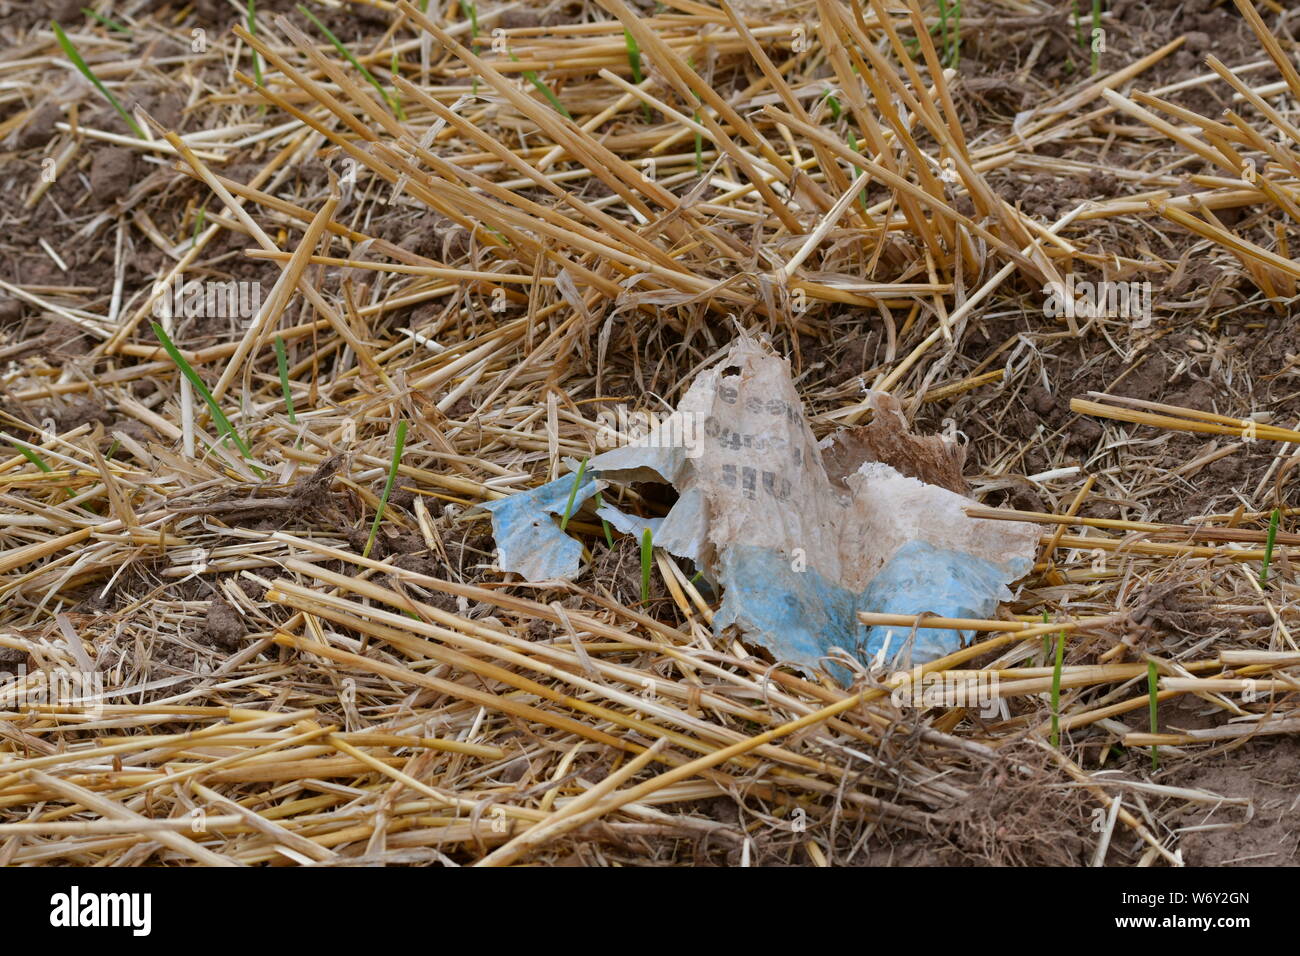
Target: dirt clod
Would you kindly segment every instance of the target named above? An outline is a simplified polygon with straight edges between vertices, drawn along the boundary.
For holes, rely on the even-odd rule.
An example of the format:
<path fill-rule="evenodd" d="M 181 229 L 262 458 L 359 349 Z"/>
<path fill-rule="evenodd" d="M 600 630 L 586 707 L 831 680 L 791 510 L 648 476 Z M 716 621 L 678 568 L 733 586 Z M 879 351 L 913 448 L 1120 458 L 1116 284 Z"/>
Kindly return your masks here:
<path fill-rule="evenodd" d="M 238 649 L 246 630 L 242 616 L 232 605 L 221 599 L 211 601 L 200 638 L 203 642 L 217 647 L 223 650 L 232 651 Z"/>
<path fill-rule="evenodd" d="M 91 191 L 96 201 L 102 205 L 110 205 L 122 198 L 135 182 L 138 168 L 137 154 L 130 149 L 113 147 L 100 149 L 95 154 L 90 173 Z"/>

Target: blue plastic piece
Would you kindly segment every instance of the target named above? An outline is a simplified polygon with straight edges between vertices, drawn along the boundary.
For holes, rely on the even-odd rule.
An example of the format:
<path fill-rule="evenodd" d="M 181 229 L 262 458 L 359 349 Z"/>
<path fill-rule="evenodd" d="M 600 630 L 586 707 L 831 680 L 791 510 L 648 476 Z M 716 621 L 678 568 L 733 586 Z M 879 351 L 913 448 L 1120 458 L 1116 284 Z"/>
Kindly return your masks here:
<path fill-rule="evenodd" d="M 499 565 L 503 571 L 518 573 L 533 581 L 571 578 L 578 573 L 582 551 L 581 543 L 560 528 L 559 521 L 550 516 L 563 517 L 577 478 L 576 473 L 480 506 L 492 514 L 493 532 L 499 555 Z M 589 471 L 574 495 L 572 513 L 576 513 L 582 504 L 597 493 L 599 487 Z"/>
<path fill-rule="evenodd" d="M 743 546 L 730 548 L 723 556 L 719 578 L 725 599 L 714 619 L 715 630 L 734 623 L 751 639 L 768 647 L 779 661 L 825 670 L 832 646 L 842 648 L 867 665 L 872 663 L 884 647 L 883 662 L 893 667 L 914 665 L 936 659 L 961 648 L 965 635 L 959 631 L 917 628 L 914 637 L 910 628 L 869 627 L 857 621 L 857 611 L 913 615 L 925 613 L 946 617 L 988 617 L 995 611 L 1006 582 L 1026 573 L 1021 561 L 1000 565 L 966 553 L 940 548 L 919 539 L 904 543 L 860 595 L 834 584 L 810 567 L 797 571 L 789 558 L 773 551 Z"/>

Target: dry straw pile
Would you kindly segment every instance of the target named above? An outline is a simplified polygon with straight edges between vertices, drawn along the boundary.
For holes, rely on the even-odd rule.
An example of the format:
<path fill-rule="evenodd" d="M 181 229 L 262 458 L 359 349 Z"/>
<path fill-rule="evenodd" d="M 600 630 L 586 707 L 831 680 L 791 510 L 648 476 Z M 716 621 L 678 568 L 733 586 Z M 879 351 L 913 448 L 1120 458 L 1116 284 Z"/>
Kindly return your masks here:
<path fill-rule="evenodd" d="M 181 134 L 144 109 L 137 138 L 84 82 L 44 148 L 55 176 L 12 185 L 13 217 L 31 217 L 104 143 L 136 153 L 137 179 L 100 211 L 71 209 L 78 235 L 114 265 L 100 286 L 0 284 L 22 307 L 76 328 L 93 347 L 59 364 L 3 341 L 3 436 L 13 455 L 0 463 L 0 665 L 18 677 L 0 685 L 0 863 L 183 864 L 861 862 L 912 840 L 984 862 L 1179 862 L 1180 827 L 1240 823 L 1247 801 L 1163 782 L 1148 766 L 1153 744 L 1164 769 L 1226 742 L 1296 731 L 1295 580 L 1287 565 L 1286 456 L 1300 434 L 1274 424 L 1103 393 L 1079 396 L 1073 410 L 1107 422 L 1086 469 L 1055 432 L 983 443 L 971 457 L 977 493 L 1023 486 L 1030 447 L 1041 454 L 1040 507 L 970 513 L 1043 525 L 1041 561 L 1001 620 L 962 622 L 978 633 L 971 647 L 925 667 L 988 688 L 1003 707 L 899 707 L 896 676 L 863 670 L 852 688 L 801 677 L 711 627 L 710 597 L 669 554 L 653 553 L 651 601 L 641 602 L 638 545 L 581 516 L 568 525 L 589 549 L 579 580 L 529 586 L 495 569 L 488 519 L 468 507 L 557 477 L 596 449 L 596 414 L 618 402 L 660 412 L 746 327 L 791 359 L 816 434 L 865 421 L 864 385 L 894 393 L 911 413 L 995 421 L 1038 381 L 1038 350 L 1110 340 L 1105 317 L 1042 316 L 1042 286 L 1103 265 L 1138 278 L 1164 267 L 1153 253 L 1104 241 L 1115 222 L 1190 231 L 1235 255 L 1261 294 L 1283 301 L 1300 275 L 1279 217 L 1274 242 L 1233 231 L 1215 212 L 1249 205 L 1300 219 L 1300 133 L 1277 93 L 1300 95 L 1300 77 L 1252 7 L 1240 0 L 1285 88 L 1268 88 L 1259 63 L 1243 79 L 1215 58 L 1193 85 L 1227 84 L 1246 105 L 1211 119 L 1134 88 L 1181 40 L 1085 75 L 998 128 L 963 127 L 956 35 L 1048 22 L 1046 2 L 926 5 L 880 0 L 779 5 L 673 0 L 652 9 L 606 0 L 559 24 L 520 18 L 522 7 L 373 1 L 334 12 L 336 42 L 297 9 L 263 9 L 193 46 L 186 11 L 130 20 L 130 37 L 91 19 L 66 34 L 110 93 L 152 77 L 181 88 L 204 129 Z M 1154 495 L 1185 487 L 1142 456 L 1172 431 L 1215 436 L 1187 473 L 1254 443 L 1274 448 L 1273 467 L 1238 507 L 1181 522 L 1142 520 Z M 1006 177 L 1028 173 L 1064 182 L 1092 167 L 1039 149 L 1089 136 L 1134 137 L 1166 158 L 1128 179 L 1148 191 L 1076 203 L 1054 219 L 1024 211 Z M 237 278 L 266 288 L 247 320 L 204 326 L 183 309 L 152 327 L 178 280 Z M 68 57 L 44 22 L 0 60 L 0 76 L 31 105 L 0 125 L 4 137 L 31 122 L 44 74 Z M 976 357 L 965 346 L 988 310 L 1028 302 L 1035 330 Z M 1215 715 L 1202 730 L 1147 734 L 1151 664 L 1160 706 L 1194 694 Z M 98 675 L 91 704 L 38 700 L 66 671 Z M 132 249 L 162 249 L 162 266 L 144 283 L 128 276 Z M 1122 517 L 1084 515 L 1099 489 L 1129 502 Z M 648 488 L 622 505 L 652 515 L 665 507 Z M 863 329 L 877 332 L 874 360 L 852 352 Z M 66 410 L 86 405 L 113 413 L 70 424 Z M 342 24 L 361 11 L 371 26 L 363 43 Z M 861 376 L 808 375 L 847 360 Z M 1280 503 L 1285 528 L 1269 537 L 1269 513 Z"/>

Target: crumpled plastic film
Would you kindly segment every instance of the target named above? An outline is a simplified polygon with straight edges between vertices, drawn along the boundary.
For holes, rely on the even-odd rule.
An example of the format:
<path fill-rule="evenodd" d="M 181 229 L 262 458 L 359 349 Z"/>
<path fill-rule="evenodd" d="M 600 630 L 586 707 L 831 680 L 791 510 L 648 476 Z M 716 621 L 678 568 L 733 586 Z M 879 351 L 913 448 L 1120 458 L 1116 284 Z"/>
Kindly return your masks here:
<path fill-rule="evenodd" d="M 747 641 L 767 647 L 778 661 L 806 670 L 825 669 L 833 648 L 841 648 L 867 664 L 879 659 L 892 667 L 924 663 L 961 647 L 963 634 L 934 629 L 868 627 L 857 620 L 857 611 L 987 618 L 1010 596 L 1007 586 L 1032 568 L 1040 529 L 1030 524 L 970 518 L 962 510 L 972 502 L 951 488 L 962 487 L 960 451 L 936 438 L 910 436 L 891 398 L 876 396 L 875 421 L 865 429 L 848 429 L 820 444 L 814 439 L 785 360 L 748 337 L 738 340 L 723 360 L 699 374 L 673 415 L 643 438 L 592 458 L 574 500 L 575 511 L 602 487 L 649 481 L 673 485 L 679 498 L 662 520 L 623 515 L 606 500 L 597 513 L 618 530 L 638 535 L 650 525 L 655 545 L 690 561 L 721 589 L 722 603 L 713 620 L 717 630 L 735 625 Z M 581 549 L 549 515 L 562 515 L 576 478 L 572 475 L 488 505 L 503 569 L 536 580 L 573 577 L 578 572 Z"/>
<path fill-rule="evenodd" d="M 550 517 L 564 515 L 577 475 L 563 478 L 477 507 L 491 513 L 499 565 L 504 570 L 519 574 L 529 581 L 570 579 L 578 574 L 582 552 L 581 544 L 559 528 L 559 521 Z M 574 498 L 574 511 L 600 489 L 588 470 Z"/>

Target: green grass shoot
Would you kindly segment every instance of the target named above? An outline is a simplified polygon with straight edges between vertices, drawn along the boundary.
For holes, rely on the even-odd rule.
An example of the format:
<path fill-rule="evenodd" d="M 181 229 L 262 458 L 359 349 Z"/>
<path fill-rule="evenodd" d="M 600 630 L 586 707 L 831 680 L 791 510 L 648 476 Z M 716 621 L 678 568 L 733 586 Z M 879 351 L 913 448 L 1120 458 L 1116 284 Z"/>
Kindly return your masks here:
<path fill-rule="evenodd" d="M 386 505 L 396 481 L 400 461 L 404 447 L 408 423 L 404 420 L 400 420 L 397 425 L 396 438 L 388 475 L 363 553 L 363 557 L 368 557 L 377 534 L 384 512 Z"/>
<path fill-rule="evenodd" d="M 633 82 L 639 86 L 644 80 L 644 75 L 639 45 L 630 31 L 625 28 L 624 34 L 628 60 Z M 642 102 L 642 108 L 643 114 L 647 122 L 652 121 L 653 116 L 649 104 Z"/>
<path fill-rule="evenodd" d="M 98 78 L 89 67 L 57 21 L 52 21 L 52 27 L 60 46 L 69 59 L 78 70 L 101 94 L 116 110 L 136 136 L 144 140 L 148 138 L 137 122 Z"/>
<path fill-rule="evenodd" d="M 961 0 L 938 0 L 938 5 L 940 17 L 938 27 L 940 38 L 940 45 L 943 49 L 942 63 L 946 66 L 955 68 L 959 63 L 961 35 L 960 30 Z"/>
<path fill-rule="evenodd" d="M 23 455 L 27 460 L 44 473 L 52 473 L 54 470 L 46 463 L 41 455 L 33 448 L 18 444 L 13 444 L 13 447 Z M 64 490 L 69 498 L 75 498 L 77 494 L 70 488 L 65 485 Z M 111 453 L 107 457 L 111 457 Z"/>
<path fill-rule="evenodd" d="M 582 483 L 587 465 L 588 459 L 584 458 L 579 465 L 567 502 L 564 513 L 561 520 L 560 527 L 561 531 L 567 530 L 567 526 L 571 517 L 576 498 L 576 494 Z"/>
<path fill-rule="evenodd" d="M 910 39 L 904 41 L 904 46 L 910 58 L 914 59 L 920 54 L 920 39 L 914 36 Z M 930 26 L 927 32 L 930 36 L 934 36 L 938 30 L 942 21 L 937 21 Z M 855 64 L 853 72 L 857 72 Z"/>
<path fill-rule="evenodd" d="M 547 84 L 543 82 L 535 71 L 529 70 L 523 72 L 524 77 L 545 97 L 555 110 L 568 119 L 573 120 L 570 113 Z"/>
<path fill-rule="evenodd" d="M 641 560 L 641 602 L 646 605 L 650 598 L 650 581 L 653 546 L 653 538 L 651 528 L 645 528 L 641 538 L 640 556 Z"/>
<path fill-rule="evenodd" d="M 129 36 L 131 35 L 130 29 L 114 20 L 99 13 L 88 7 L 82 7 L 82 12 L 93 18 L 107 28 L 113 31 Z"/>
<path fill-rule="evenodd" d="M 477 56 L 479 52 L 478 38 L 480 34 L 476 5 L 468 0 L 459 0 L 459 5 L 463 16 L 467 16 L 470 22 L 472 39 L 471 46 L 472 52 Z M 472 89 L 473 95 L 477 96 L 480 82 L 479 78 L 475 76 L 472 83 Z M 423 0 L 426 5 L 428 0 Z"/>
<path fill-rule="evenodd" d="M 547 100 L 553 108 L 567 119 L 572 120 L 572 116 L 553 91 L 539 76 L 535 70 L 524 70 L 521 75 L 535 87 Z M 509 58 L 514 62 L 518 62 L 518 58 L 514 53 L 509 53 Z"/>
<path fill-rule="evenodd" d="M 955 68 L 959 65 L 960 57 L 962 4 L 961 0 L 953 0 L 951 20 L 952 25 L 949 35 L 949 59 L 948 66 Z"/>
<path fill-rule="evenodd" d="M 1281 515 L 1280 509 L 1274 509 L 1271 515 L 1269 525 L 1266 542 L 1265 553 L 1260 574 L 1260 585 L 1266 585 L 1268 580 L 1268 574 L 1275 546 Z"/>
<path fill-rule="evenodd" d="M 1052 718 L 1050 743 L 1055 748 L 1059 748 L 1060 740 L 1059 722 L 1060 716 L 1060 687 L 1065 637 L 1064 632 L 1059 632 L 1057 636 L 1051 691 Z"/>
<path fill-rule="evenodd" d="M 833 121 L 838 121 L 842 115 L 842 108 L 837 98 L 833 95 L 832 91 L 827 90 L 824 96 L 832 115 Z"/>
<path fill-rule="evenodd" d="M 264 471 L 251 463 L 254 456 L 249 447 L 234 428 L 212 395 L 207 386 L 180 352 L 162 327 L 157 322 L 151 323 L 154 333 L 173 362 L 205 401 L 219 432 L 234 442 L 243 457 L 250 462 L 250 466 L 258 478 L 265 478 Z"/>
<path fill-rule="evenodd" d="M 1158 733 L 1158 673 L 1155 661 L 1149 659 L 1147 676 L 1149 703 L 1149 727 L 1152 734 Z M 1159 770 L 1158 745 L 1152 744 L 1151 751 L 1152 771 Z"/>
<path fill-rule="evenodd" d="M 383 86 L 380 82 L 320 20 L 300 2 L 296 8 L 310 20 L 344 58 L 372 85 L 400 121 L 406 119 L 400 104 Z"/>
<path fill-rule="evenodd" d="M 463 15 L 467 16 L 470 21 L 472 37 L 477 40 L 480 34 L 480 29 L 477 14 L 476 4 L 468 0 L 460 0 L 460 7 Z"/>
<path fill-rule="evenodd" d="M 282 391 L 287 411 L 288 420 L 293 425 L 297 425 L 295 409 L 288 374 L 288 364 L 285 344 L 282 337 L 277 335 L 274 340 L 274 348 L 277 360 L 277 368 Z"/>
<path fill-rule="evenodd" d="M 624 35 L 629 65 L 634 83 L 639 84 L 644 81 L 639 45 L 629 30 L 625 28 Z"/>
<path fill-rule="evenodd" d="M 608 521 L 602 517 L 601 520 L 602 527 L 608 546 L 613 549 L 614 543 L 611 528 Z M 597 509 L 603 508 L 604 504 L 603 498 L 600 492 L 597 492 L 594 497 L 594 501 Z"/>
<path fill-rule="evenodd" d="M 35 450 L 24 445 L 16 444 L 12 444 L 14 448 L 21 453 L 24 457 L 41 471 L 45 473 L 51 473 L 54 471 Z"/>
<path fill-rule="evenodd" d="M 832 116 L 832 121 L 839 121 L 844 114 L 842 106 L 831 90 L 827 90 L 824 96 Z M 851 149 L 860 153 L 859 143 L 851 127 L 846 134 L 846 140 Z M 868 205 L 866 188 L 859 191 L 858 202 L 864 213 L 867 213 Z"/>
<path fill-rule="evenodd" d="M 205 223 L 206 217 L 206 207 L 201 207 L 195 217 L 192 238 L 192 245 L 197 245 L 197 241 Z"/>
<path fill-rule="evenodd" d="M 1080 15 L 1079 0 L 1073 0 L 1073 20 L 1075 28 L 1077 41 L 1079 45 L 1085 47 L 1088 45 L 1086 39 L 1083 26 L 1083 21 Z"/>
<path fill-rule="evenodd" d="M 247 0 L 246 27 L 249 34 L 253 36 L 257 36 L 255 0 Z M 264 84 L 260 54 L 254 49 L 250 48 L 256 85 L 261 88 Z"/>

